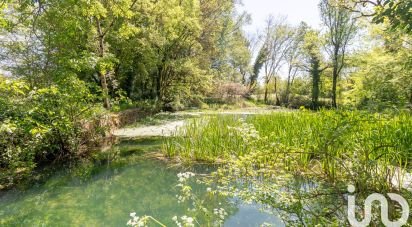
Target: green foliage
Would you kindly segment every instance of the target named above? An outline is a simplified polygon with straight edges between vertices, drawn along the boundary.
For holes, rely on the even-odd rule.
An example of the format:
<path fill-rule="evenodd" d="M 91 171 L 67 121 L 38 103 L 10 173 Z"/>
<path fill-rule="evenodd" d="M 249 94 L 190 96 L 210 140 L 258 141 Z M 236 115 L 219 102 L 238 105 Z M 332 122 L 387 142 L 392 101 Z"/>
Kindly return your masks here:
<path fill-rule="evenodd" d="M 412 23 L 411 25 L 412 17 L 412 2 L 408 1 L 392 0 L 385 0 L 374 8 L 378 9 L 374 17 L 373 22 L 378 23 L 382 23 L 388 20 L 391 28 L 400 30 L 410 34 L 412 34 Z"/>
<path fill-rule="evenodd" d="M 267 47 L 262 47 L 260 50 L 253 66 L 253 73 L 250 79 L 250 86 L 252 89 L 255 88 L 259 74 L 265 62 L 265 59 L 267 59 L 268 55 L 266 48 Z"/>
<path fill-rule="evenodd" d="M 306 62 L 304 66 L 309 72 L 311 77 L 312 82 L 312 86 L 311 97 L 312 95 L 311 104 L 311 108 L 317 110 L 319 107 L 320 85 L 321 81 L 321 74 L 323 70 L 321 65 L 322 63 L 322 57 L 320 49 L 324 40 L 321 39 L 319 33 L 316 31 L 310 30 L 306 32 L 304 38 L 303 47 L 303 51 L 306 58 Z"/>
<path fill-rule="evenodd" d="M 94 101 L 94 97 L 90 94 L 86 84 L 72 77 L 68 77 L 56 85 L 52 85 L 48 87 L 31 89 L 24 81 L 18 80 L 0 79 L 0 149 L 1 153 L 0 160 L 0 168 L 2 169 L 1 184 L 11 184 L 14 180 L 12 176 L 31 173 L 29 172 L 41 163 L 64 159 L 76 156 L 82 143 L 82 122 L 93 115 L 96 110 L 91 103 Z"/>
<path fill-rule="evenodd" d="M 331 91 L 332 105 L 335 109 L 337 106 L 337 91 L 338 79 L 341 77 L 342 71 L 347 65 L 347 55 L 350 47 L 350 43 L 354 38 L 357 32 L 357 26 L 353 13 L 346 8 L 341 6 L 337 0 L 322 0 L 319 5 L 322 21 L 327 29 L 326 35 L 327 39 L 326 48 L 326 52 L 328 53 L 332 70 L 332 89 Z"/>
<path fill-rule="evenodd" d="M 252 57 L 252 41 L 247 39 L 242 31 L 242 26 L 248 23 L 250 19 L 248 14 L 236 11 L 236 3 L 228 0 L 215 0 L 201 3 L 197 0 L 174 1 L 136 1 L 132 0 L 118 1 L 93 1 L 53 0 L 46 3 L 33 1 L 8 1 L 2 6 L 0 27 L 5 36 L 21 34 L 28 39 L 12 39 L 1 44 L 5 60 L 15 63 L 3 67 L 12 72 L 15 77 L 23 77 L 31 88 L 48 86 L 62 79 L 68 74 L 73 74 L 90 85 L 92 93 L 100 96 L 106 107 L 114 105 L 112 109 L 116 111 L 144 100 L 156 100 L 167 109 L 176 110 L 199 103 L 216 89 L 220 83 L 234 82 L 249 85 L 248 97 L 259 92 L 259 73 L 262 67 L 274 57 L 278 58 L 266 72 L 265 98 L 269 100 L 274 92 L 276 104 L 288 106 L 289 96 L 308 95 L 295 92 L 301 84 L 295 83 L 298 79 L 312 81 L 312 105 L 315 109 L 320 105 L 318 99 L 333 97 L 334 106 L 340 89 L 347 90 L 339 80 L 345 77 L 348 69 L 344 60 L 349 53 L 346 49 L 352 39 L 355 28 L 352 14 L 335 0 L 324 0 L 320 6 L 324 25 L 328 28 L 326 33 L 315 37 L 305 23 L 295 28 L 282 21 L 272 24 L 266 35 L 266 40 L 253 64 L 250 61 Z M 385 43 L 381 45 L 388 51 L 398 52 L 403 64 L 410 68 L 410 37 L 403 37 L 396 42 L 398 33 L 408 29 L 406 11 L 411 3 L 384 0 L 375 10 L 382 24 L 403 28 L 388 31 L 389 35 L 385 35 Z M 280 65 L 287 63 L 289 69 L 287 75 L 281 75 Z M 323 62 L 321 51 L 325 46 L 330 57 Z M 310 68 L 310 58 L 313 64 L 317 58 L 321 67 Z M 333 65 L 332 70 L 322 71 L 324 65 Z M 399 89 L 395 87 L 396 93 L 405 93 L 406 88 Z M 400 103 L 405 100 L 391 100 L 391 102 Z M 322 41 L 323 35 L 327 38 L 327 44 Z M 402 45 L 408 51 L 399 51 Z M 361 68 L 356 74 L 364 74 Z M 302 44 L 304 35 L 309 36 Z M 333 75 L 329 85 L 329 74 Z M 399 96 L 395 95 L 388 98 L 395 99 Z M 278 42 L 270 42 L 278 38 Z M 309 43 L 317 44 L 311 47 Z M 301 56 L 304 52 L 308 56 Z"/>
<path fill-rule="evenodd" d="M 191 102 L 202 98 L 211 88 L 211 80 L 218 75 L 219 79 L 237 81 L 248 72 L 250 54 L 247 47 L 248 41 L 244 38 L 240 26 L 248 20 L 247 14 L 235 14 L 235 4 L 231 1 L 212 1 L 202 4 L 197 0 L 171 1 L 135 1 L 131 0 L 119 1 L 93 1 L 53 0 L 46 3 L 29 1 L 13 2 L 9 7 L 14 11 L 3 18 L 12 24 L 17 20 L 21 20 L 25 23 L 12 26 L 11 31 L 4 31 L 8 34 L 21 33 L 29 39 L 18 39 L 2 45 L 7 53 L 8 60 L 22 59 L 8 68 L 17 76 L 27 78 L 32 87 L 50 83 L 60 79 L 63 75 L 75 73 L 83 81 L 102 87 L 94 92 L 102 97 L 106 107 L 110 107 L 109 99 L 118 99 L 119 90 L 126 90 L 126 96 L 132 100 L 157 99 L 165 104 L 180 102 L 185 106 Z M 28 30 L 37 31 L 33 35 Z"/>
<path fill-rule="evenodd" d="M 402 165 L 410 162 L 411 152 L 409 146 L 412 131 L 408 129 L 412 123 L 409 113 L 392 116 L 367 114 L 362 112 L 334 111 L 323 111 L 319 113 L 303 112 L 281 113 L 243 117 L 239 116 L 218 116 L 201 119 L 194 119 L 172 139 L 167 139 L 163 150 L 169 156 L 179 156 L 183 161 L 200 160 L 212 160 L 226 161 L 233 157 L 237 157 L 252 153 L 256 150 L 261 150 L 265 152 L 273 152 L 294 158 L 300 168 L 307 166 L 315 159 L 322 163 L 321 167 L 326 175 L 332 179 L 345 173 L 342 166 L 354 160 L 358 160 L 366 163 L 371 162 L 382 163 L 386 165 Z"/>
<path fill-rule="evenodd" d="M 412 195 L 401 188 L 402 181 L 392 181 L 397 174 L 403 174 L 402 167 L 410 168 L 411 154 L 412 123 L 410 113 L 402 113 L 395 115 L 371 114 L 365 112 L 335 111 L 322 111 L 318 113 L 307 112 L 304 108 L 301 112 L 283 113 L 242 117 L 243 116 L 221 116 L 194 120 L 174 138 L 166 140 L 163 150 L 168 156 L 176 156 L 183 161 L 189 162 L 196 160 L 220 162 L 224 163 L 215 174 L 216 178 L 211 179 L 210 184 L 216 187 L 217 193 L 234 196 L 246 201 L 263 203 L 275 209 L 287 225 L 309 225 L 321 224 L 331 226 L 340 226 L 346 224 L 344 207 L 346 203 L 344 196 L 348 184 L 356 185 L 360 196 L 366 196 L 373 192 L 401 191 L 406 197 Z"/>
<path fill-rule="evenodd" d="M 412 72 L 412 68 L 410 62 L 411 56 L 411 48 L 406 42 L 411 38 L 398 32 L 386 31 L 382 31 L 380 27 L 375 27 L 371 34 L 378 37 L 378 41 L 382 42 L 384 46 L 376 46 L 368 51 L 358 53 L 351 57 L 351 66 L 356 69 L 351 75 L 347 85 L 345 95 L 347 104 L 354 105 L 361 108 L 369 109 L 375 111 L 381 111 L 388 108 L 393 109 L 402 109 L 411 105 L 412 101 L 412 81 L 410 76 Z"/>

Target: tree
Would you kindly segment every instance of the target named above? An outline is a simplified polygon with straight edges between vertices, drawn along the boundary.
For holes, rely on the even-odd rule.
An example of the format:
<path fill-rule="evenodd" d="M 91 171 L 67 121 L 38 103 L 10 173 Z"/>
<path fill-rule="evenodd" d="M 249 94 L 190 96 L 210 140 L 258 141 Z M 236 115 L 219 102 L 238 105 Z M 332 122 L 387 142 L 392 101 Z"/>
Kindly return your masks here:
<path fill-rule="evenodd" d="M 249 42 L 245 37 L 241 28 L 250 19 L 248 13 L 236 13 L 236 2 L 231 0 L 161 0 L 157 1 L 145 0 L 140 1 L 132 0 L 61 0 L 39 1 L 24 0 L 11 2 L 8 8 L 11 13 L 2 10 L 8 30 L 2 29 L 5 33 L 19 37 L 9 43 L 0 44 L 6 51 L 4 60 L 14 62 L 10 69 L 14 75 L 25 78 L 35 88 L 55 83 L 58 79 L 74 74 L 89 85 L 94 93 L 98 94 L 107 109 L 125 96 L 134 100 L 149 99 L 158 100 L 162 105 L 183 100 L 185 105 L 198 101 L 212 89 L 212 80 L 237 82 L 244 81 L 251 72 Z"/>
<path fill-rule="evenodd" d="M 117 36 L 120 30 L 129 25 L 127 21 L 134 16 L 133 8 L 137 1 L 135 0 L 113 1 L 93 0 L 95 1 L 51 0 L 46 2 L 40 1 L 25 1 L 13 5 L 16 12 L 14 16 L 17 16 L 17 21 L 22 20 L 26 23 L 24 26 L 30 28 L 29 32 L 22 30 L 14 31 L 27 37 L 24 45 L 38 47 L 28 56 L 37 56 L 37 61 L 34 66 L 40 69 L 44 77 L 50 77 L 52 82 L 55 78 L 71 73 L 82 74 L 86 72 L 90 75 L 97 75 L 93 79 L 100 84 L 103 102 L 106 108 L 110 108 L 109 90 L 109 86 L 108 82 L 109 78 L 114 80 L 114 68 L 117 63 L 117 59 L 111 51 L 109 41 L 110 37 Z M 25 65 L 18 65 L 17 70 L 21 72 Z M 21 39 L 15 43 L 22 43 Z M 27 14 L 31 15 L 26 18 Z M 13 21 L 14 17 L 9 20 Z"/>
<path fill-rule="evenodd" d="M 353 12 L 358 13 L 363 17 L 372 17 L 374 23 L 383 23 L 388 20 L 389 26 L 394 30 L 399 30 L 405 32 L 403 33 L 412 34 L 412 27 L 411 23 L 412 19 L 412 15 L 410 11 L 412 7 L 412 2 L 405 0 L 357 0 L 343 1 L 341 0 L 341 4 L 345 7 Z"/>
<path fill-rule="evenodd" d="M 251 43 L 245 36 L 244 38 L 243 32 L 239 30 L 236 33 L 232 41 L 232 44 L 230 50 L 230 56 L 229 61 L 230 65 L 234 68 L 234 75 L 232 80 L 235 81 L 239 80 L 237 77 L 240 77 L 240 81 L 243 85 L 246 85 L 248 77 L 251 73 L 251 58 L 252 52 L 250 48 Z"/>
<path fill-rule="evenodd" d="M 64 0 L 36 1 L 24 0 L 10 3 L 11 12 L 4 16 L 6 24 L 10 26 L 10 31 L 2 30 L 10 35 L 17 34 L 19 38 L 2 46 L 6 51 L 5 60 L 19 59 L 10 67 L 13 74 L 30 80 L 32 86 L 45 86 L 69 74 L 74 74 L 94 87 L 93 91 L 100 94 L 105 106 L 110 107 L 110 98 L 117 98 L 123 89 L 127 96 L 134 99 L 156 99 L 165 103 L 178 99 L 197 99 L 207 93 L 210 79 L 239 81 L 249 73 L 250 52 L 247 47 L 248 43 L 241 30 L 242 25 L 248 21 L 248 14 L 236 14 L 234 1 L 228 0 L 202 1 L 194 0 L 152 1 L 148 0 L 138 1 L 134 0 L 110 1 L 99 0 L 87 1 Z M 97 83 L 100 88 L 93 86 Z"/>
<path fill-rule="evenodd" d="M 327 44 L 326 49 L 331 59 L 332 71 L 332 105 L 335 109 L 337 106 L 337 83 L 342 70 L 345 66 L 346 55 L 348 50 L 349 43 L 354 36 L 356 31 L 355 21 L 350 11 L 338 4 L 333 0 L 322 0 L 319 6 L 320 7 L 321 15 L 322 20 L 327 29 Z"/>
<path fill-rule="evenodd" d="M 360 108 L 364 108 L 381 111 L 386 108 L 398 108 L 402 109 L 406 106 L 412 107 L 412 79 L 410 75 L 412 75 L 412 69 L 410 61 L 412 54 L 412 47 L 407 44 L 408 36 L 399 30 L 391 30 L 383 29 L 385 25 L 374 25 L 366 39 L 366 44 L 368 41 L 374 44 L 371 48 L 365 51 L 358 53 L 351 57 L 351 66 L 355 69 L 350 75 L 350 83 L 347 96 L 348 101 Z"/>
<path fill-rule="evenodd" d="M 303 46 L 302 48 L 304 52 L 304 60 L 301 66 L 305 71 L 309 72 L 312 80 L 311 101 L 311 105 L 312 109 L 317 110 L 319 107 L 320 85 L 322 72 L 328 67 L 326 66 L 322 66 L 322 60 L 321 49 L 323 42 L 318 31 L 313 30 L 309 30 L 305 33 L 304 38 Z"/>
<path fill-rule="evenodd" d="M 203 49 L 200 60 L 204 68 L 214 75 L 216 80 L 238 82 L 244 80 L 245 76 L 250 73 L 250 65 L 251 53 L 248 48 L 249 42 L 244 35 L 242 30 L 242 26 L 250 21 L 250 16 L 244 12 L 238 13 L 235 9 L 236 2 L 229 0 L 211 0 L 205 1 L 200 1 L 201 15 L 200 22 L 202 29 L 199 41 Z"/>
<path fill-rule="evenodd" d="M 299 70 L 299 66 L 303 52 L 301 47 L 304 40 L 305 34 L 307 29 L 307 25 L 305 23 L 301 23 L 299 27 L 293 29 L 292 39 L 290 45 L 289 44 L 285 56 L 285 63 L 287 67 L 287 74 L 286 89 L 283 98 L 283 103 L 289 103 L 289 98 L 290 93 L 295 77 Z"/>
<path fill-rule="evenodd" d="M 385 108 L 393 108 L 404 107 L 406 103 L 410 103 L 412 85 L 410 77 L 405 76 L 411 72 L 402 69 L 402 64 L 399 64 L 399 55 L 386 52 L 380 48 L 376 48 L 370 52 L 359 55 L 356 64 L 360 68 L 351 77 L 354 82 L 354 89 L 351 91 L 353 102 L 361 108 L 368 108 L 380 111 Z"/>
<path fill-rule="evenodd" d="M 267 57 L 263 60 L 264 74 L 265 93 L 264 98 L 265 103 L 269 102 L 268 101 L 268 84 L 274 79 L 276 102 L 278 105 L 280 102 L 277 92 L 277 79 L 276 75 L 279 71 L 284 63 L 284 59 L 289 48 L 292 43 L 293 39 L 293 32 L 291 28 L 286 24 L 284 19 L 280 18 L 275 20 L 271 15 L 267 21 L 266 26 L 264 42 L 261 52 L 264 53 L 266 52 L 265 57 Z"/>
<path fill-rule="evenodd" d="M 266 48 L 264 47 L 262 47 L 259 51 L 259 52 L 257 56 L 253 65 L 253 71 L 250 78 L 249 87 L 249 88 L 252 92 L 256 87 L 260 72 L 265 62 L 265 59 L 267 59 L 268 52 Z"/>

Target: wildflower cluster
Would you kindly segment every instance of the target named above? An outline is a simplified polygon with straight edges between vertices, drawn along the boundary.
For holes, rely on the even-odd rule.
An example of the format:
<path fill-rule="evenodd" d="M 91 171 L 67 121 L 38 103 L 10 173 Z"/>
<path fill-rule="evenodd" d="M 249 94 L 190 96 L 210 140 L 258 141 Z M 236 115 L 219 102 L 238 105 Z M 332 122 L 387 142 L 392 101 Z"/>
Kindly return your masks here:
<path fill-rule="evenodd" d="M 182 203 L 186 201 L 191 199 L 192 195 L 192 190 L 191 186 L 188 185 L 187 182 L 190 178 L 195 176 L 195 174 L 191 172 L 184 172 L 186 173 L 181 173 L 177 174 L 179 183 L 179 184 L 175 186 L 178 187 L 180 190 L 180 194 L 175 196 L 178 200 L 178 203 Z"/>
<path fill-rule="evenodd" d="M 179 182 L 184 182 L 190 178 L 195 176 L 195 174 L 191 172 L 187 172 L 183 173 L 178 173 L 177 175 L 179 179 Z"/>
<path fill-rule="evenodd" d="M 228 126 L 227 125 L 228 129 L 233 130 L 236 134 L 241 136 L 245 143 L 249 143 L 249 142 L 258 140 L 260 137 L 259 133 L 256 129 L 253 124 L 246 123 L 244 119 L 242 118 L 239 119 L 240 126 L 230 127 L 232 126 Z"/>
<path fill-rule="evenodd" d="M 131 218 L 127 223 L 128 226 L 137 227 L 142 227 L 147 226 L 148 216 L 144 216 L 140 217 L 136 216 L 136 213 L 134 212 L 129 214 Z"/>
<path fill-rule="evenodd" d="M 224 208 L 215 208 L 213 211 L 214 215 L 217 217 L 217 221 L 216 226 L 220 226 L 223 225 L 224 221 L 228 214 Z"/>
<path fill-rule="evenodd" d="M 202 215 L 202 217 L 208 217 L 207 223 L 211 224 L 214 226 L 223 226 L 224 220 L 228 215 L 228 214 L 224 208 L 207 209 L 204 205 L 205 201 L 199 198 L 194 194 L 192 192 L 192 188 L 189 184 L 189 179 L 195 176 L 195 173 L 190 172 L 186 172 L 177 174 L 178 180 L 179 183 L 175 186 L 179 188 L 179 194 L 175 196 L 178 200 L 178 203 L 189 202 L 192 206 L 187 210 L 192 216 L 185 215 L 180 217 L 176 216 L 175 215 L 172 219 L 178 227 L 194 227 L 196 222 L 200 226 L 199 222 L 195 217 L 198 215 Z M 154 218 L 150 216 L 144 216 L 140 217 L 136 216 L 136 213 L 131 213 L 130 215 L 131 219 L 127 223 L 128 226 L 136 227 L 140 227 L 147 226 L 148 222 L 153 222 L 163 227 L 164 225 L 160 222 Z M 205 190 L 209 193 L 214 194 L 214 193 L 210 187 Z"/>
<path fill-rule="evenodd" d="M 181 227 L 192 227 L 196 226 L 194 224 L 194 218 L 190 217 L 189 217 L 185 215 L 185 216 L 180 217 L 180 222 L 179 219 L 177 216 L 175 216 L 171 219 L 176 223 L 176 226 Z"/>
<path fill-rule="evenodd" d="M 199 198 L 194 194 L 192 193 L 192 189 L 190 185 L 188 185 L 188 180 L 196 174 L 189 172 L 185 173 L 178 173 L 179 183 L 177 186 L 180 190 L 180 194 L 176 196 L 180 204 L 181 203 L 187 201 L 191 203 L 192 207 L 188 209 L 188 212 L 191 212 L 191 214 L 196 215 L 202 214 L 203 217 L 208 217 L 209 220 L 206 221 L 209 223 L 213 223 L 213 226 L 222 226 L 226 217 L 227 217 L 228 213 L 222 208 L 209 209 L 204 205 L 205 201 Z M 190 217 L 182 216 L 180 222 L 176 216 L 173 219 L 178 226 L 193 226 L 193 221 L 198 221 Z M 215 194 L 209 186 L 206 190 L 210 195 Z M 221 203 L 218 204 L 221 205 Z"/>

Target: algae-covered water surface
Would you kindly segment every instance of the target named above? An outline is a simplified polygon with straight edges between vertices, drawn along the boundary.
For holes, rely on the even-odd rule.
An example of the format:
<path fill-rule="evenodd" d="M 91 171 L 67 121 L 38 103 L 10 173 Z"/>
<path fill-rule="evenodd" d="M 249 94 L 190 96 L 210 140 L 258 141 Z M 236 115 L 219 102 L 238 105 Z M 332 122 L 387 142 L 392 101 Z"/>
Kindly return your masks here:
<path fill-rule="evenodd" d="M 1 193 L 0 199 L 0 226 L 125 226 L 131 212 L 135 212 L 139 215 L 150 215 L 156 218 L 168 226 L 175 226 L 171 217 L 186 215 L 189 204 L 178 204 L 176 197 L 178 191 L 175 186 L 178 182 L 177 173 L 185 171 L 192 171 L 198 173 L 208 173 L 214 168 L 207 166 L 185 168 L 181 167 L 174 167 L 165 162 L 145 156 L 148 151 L 157 149 L 160 144 L 160 140 L 125 141 L 104 152 L 100 153 L 100 161 L 90 162 L 75 168 L 64 168 L 54 173 L 45 181 L 25 189 L 16 189 Z M 225 226 L 258 226 L 264 223 L 271 223 L 277 226 L 282 224 L 275 216 L 260 212 L 258 206 L 235 203 L 233 198 L 221 198 L 210 202 L 209 206 L 222 206 L 230 213 L 225 222 Z M 203 186 L 194 184 L 194 192 L 200 196 L 207 196 Z"/>

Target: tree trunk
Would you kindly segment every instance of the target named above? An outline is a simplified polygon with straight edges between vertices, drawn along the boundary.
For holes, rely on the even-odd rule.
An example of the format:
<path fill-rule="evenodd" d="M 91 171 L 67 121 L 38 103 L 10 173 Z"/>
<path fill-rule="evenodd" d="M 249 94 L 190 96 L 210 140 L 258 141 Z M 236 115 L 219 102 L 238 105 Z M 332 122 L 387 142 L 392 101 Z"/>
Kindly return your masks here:
<path fill-rule="evenodd" d="M 158 71 L 156 79 L 156 98 L 161 101 L 163 99 L 162 94 L 162 78 L 163 68 L 164 67 L 160 66 L 158 67 Z"/>
<path fill-rule="evenodd" d="M 101 72 L 101 68 L 98 73 L 100 78 L 100 80 L 103 96 L 103 102 L 104 108 L 109 109 L 110 109 L 110 103 L 109 92 L 107 82 L 107 73 L 105 73 Z M 104 35 L 101 28 L 100 21 L 101 20 L 96 19 L 98 36 L 99 48 L 99 57 L 102 58 L 104 57 L 105 52 L 104 39 Z"/>
<path fill-rule="evenodd" d="M 412 105 L 412 91 L 411 91 L 409 99 L 409 104 Z"/>
<path fill-rule="evenodd" d="M 334 66 L 333 70 L 332 87 L 332 106 L 333 108 L 337 108 L 337 80 L 338 78 L 337 67 Z"/>
<path fill-rule="evenodd" d="M 128 96 L 129 97 L 133 97 L 134 95 L 136 81 L 136 77 L 134 72 L 128 72 L 126 75 L 126 79 L 127 83 L 125 89 Z"/>
<path fill-rule="evenodd" d="M 268 104 L 268 83 L 266 83 L 265 86 L 264 101 L 265 104 Z"/>
<path fill-rule="evenodd" d="M 103 95 L 103 104 L 104 108 L 109 109 L 110 109 L 110 102 L 108 90 L 107 81 L 107 76 L 101 72 L 99 72 L 99 75 L 102 89 Z"/>
<path fill-rule="evenodd" d="M 319 72 L 315 72 L 313 76 L 312 93 L 312 107 L 314 110 L 318 110 L 319 108 L 319 95 L 320 91 L 319 86 Z"/>
<path fill-rule="evenodd" d="M 287 84 L 285 93 L 283 98 L 283 102 L 286 104 L 290 103 L 289 102 L 289 98 L 290 90 L 292 82 L 292 68 L 293 67 L 289 66 L 288 73 Z"/>
<path fill-rule="evenodd" d="M 337 81 L 339 74 L 338 68 L 339 68 L 338 58 L 339 50 L 339 46 L 334 45 L 336 46 L 335 47 L 333 59 L 333 65 L 332 84 L 332 106 L 333 108 L 337 108 Z"/>
<path fill-rule="evenodd" d="M 291 85 L 290 78 L 288 78 L 287 84 L 284 97 L 283 100 L 284 103 L 287 104 L 289 103 L 289 99 L 290 89 Z"/>
<path fill-rule="evenodd" d="M 278 107 L 280 105 L 280 101 L 278 96 L 277 85 L 277 79 L 275 76 L 275 85 L 274 83 L 275 88 L 274 86 L 275 92 L 275 101 L 276 99 L 275 103 Z"/>
<path fill-rule="evenodd" d="M 319 96 L 320 90 L 319 86 L 320 80 L 320 76 L 321 70 L 319 69 L 320 65 L 320 64 L 319 60 L 315 58 L 313 59 L 312 60 L 312 67 L 311 71 L 312 77 L 312 109 L 317 110 L 319 109 Z"/>

